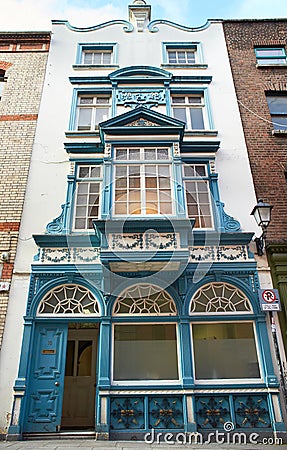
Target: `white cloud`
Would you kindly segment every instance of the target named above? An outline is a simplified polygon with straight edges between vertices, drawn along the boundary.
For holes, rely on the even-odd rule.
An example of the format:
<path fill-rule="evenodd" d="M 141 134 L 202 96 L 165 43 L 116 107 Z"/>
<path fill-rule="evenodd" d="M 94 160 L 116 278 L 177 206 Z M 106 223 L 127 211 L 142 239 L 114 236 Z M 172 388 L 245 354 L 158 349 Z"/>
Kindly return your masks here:
<path fill-rule="evenodd" d="M 127 8 L 117 7 L 110 3 L 99 8 L 83 7 L 84 1 L 81 6 L 70 6 L 68 0 L 6 0 L 8 1 L 0 0 L 4 2 L 1 9 L 0 20 L 0 31 L 20 30 L 51 30 L 51 19 L 64 19 L 69 21 L 72 25 L 81 27 L 90 26 L 117 18 L 127 19 Z"/>

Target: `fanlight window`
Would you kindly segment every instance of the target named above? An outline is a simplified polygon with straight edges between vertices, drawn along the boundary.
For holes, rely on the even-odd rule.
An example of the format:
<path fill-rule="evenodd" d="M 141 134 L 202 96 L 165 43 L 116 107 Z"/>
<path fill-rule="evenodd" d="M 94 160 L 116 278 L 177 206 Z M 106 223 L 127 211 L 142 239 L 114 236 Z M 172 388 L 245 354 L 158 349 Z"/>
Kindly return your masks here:
<path fill-rule="evenodd" d="M 214 282 L 200 288 L 195 294 L 191 302 L 190 311 L 191 314 L 210 313 L 231 313 L 238 312 L 236 313 L 253 312 L 253 310 L 250 302 L 243 292 L 230 284 Z"/>
<path fill-rule="evenodd" d="M 73 284 L 68 284 L 66 285 L 58 286 L 47 293 L 40 303 L 38 309 L 37 315 L 71 315 L 75 316 L 90 315 L 98 316 L 100 314 L 98 302 L 89 290 L 85 287 Z"/>
<path fill-rule="evenodd" d="M 114 315 L 147 315 L 145 316 L 154 315 L 176 315 L 177 313 L 176 306 L 171 296 L 166 291 L 159 288 L 159 287 L 147 284 L 140 284 L 128 288 L 120 295 L 114 307 Z"/>

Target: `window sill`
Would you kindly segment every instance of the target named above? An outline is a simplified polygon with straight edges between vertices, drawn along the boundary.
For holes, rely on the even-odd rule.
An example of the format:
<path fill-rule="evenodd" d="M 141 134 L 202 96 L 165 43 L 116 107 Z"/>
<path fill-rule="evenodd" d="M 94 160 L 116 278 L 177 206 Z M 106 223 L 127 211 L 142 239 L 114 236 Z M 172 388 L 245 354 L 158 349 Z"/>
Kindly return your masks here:
<path fill-rule="evenodd" d="M 219 135 L 217 130 L 185 130 L 184 135 L 185 137 L 192 136 L 211 136 L 211 137 Z"/>
<path fill-rule="evenodd" d="M 96 131 L 71 131 L 65 132 L 65 136 L 68 138 L 83 138 L 81 137 L 90 138 L 99 137 L 99 131 L 95 130 Z"/>
<path fill-rule="evenodd" d="M 78 65 L 73 65 L 72 68 L 76 70 L 82 70 L 105 69 L 116 69 L 120 67 L 120 66 L 116 64 L 102 65 L 104 64 L 96 65 L 92 65 L 76 64 Z"/>
<path fill-rule="evenodd" d="M 287 136 L 287 129 L 285 130 L 272 130 L 272 135 L 277 136 Z"/>
<path fill-rule="evenodd" d="M 261 68 L 275 68 L 273 67 L 278 68 L 287 68 L 287 64 L 286 63 L 284 64 L 256 64 L 256 68 L 260 69 Z"/>
<path fill-rule="evenodd" d="M 176 68 L 200 69 L 207 69 L 209 65 L 205 64 L 172 64 L 164 63 L 166 64 L 161 64 L 161 67 L 166 68 L 171 68 L 178 69 Z"/>

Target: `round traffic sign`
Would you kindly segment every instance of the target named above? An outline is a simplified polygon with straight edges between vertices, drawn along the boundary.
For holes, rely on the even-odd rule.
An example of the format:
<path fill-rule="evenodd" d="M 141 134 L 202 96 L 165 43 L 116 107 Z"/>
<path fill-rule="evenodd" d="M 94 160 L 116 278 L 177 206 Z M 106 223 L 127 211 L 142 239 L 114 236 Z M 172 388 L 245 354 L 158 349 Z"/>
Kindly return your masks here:
<path fill-rule="evenodd" d="M 276 298 L 276 294 L 271 290 L 264 290 L 262 293 L 262 297 L 264 301 L 268 303 L 272 303 L 277 300 Z"/>

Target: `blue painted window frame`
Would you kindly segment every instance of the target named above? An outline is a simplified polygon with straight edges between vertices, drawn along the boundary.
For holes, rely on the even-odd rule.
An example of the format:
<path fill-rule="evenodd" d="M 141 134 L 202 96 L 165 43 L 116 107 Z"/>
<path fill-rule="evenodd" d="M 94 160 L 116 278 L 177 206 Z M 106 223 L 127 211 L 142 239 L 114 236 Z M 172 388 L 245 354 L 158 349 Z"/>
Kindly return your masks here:
<path fill-rule="evenodd" d="M 180 67 L 207 67 L 207 64 L 204 64 L 203 54 L 202 47 L 201 43 L 197 41 L 192 42 L 162 42 L 162 55 L 163 65 L 165 66 L 177 68 Z M 168 50 L 173 50 L 177 51 L 182 50 L 187 50 L 185 51 L 191 50 L 195 52 L 195 63 L 170 63 L 168 59 Z"/>
<path fill-rule="evenodd" d="M 172 104 L 172 95 L 181 96 L 186 96 L 196 94 L 203 96 L 204 102 L 204 106 L 206 118 L 205 128 L 202 130 L 196 130 L 188 129 L 185 131 L 199 131 L 203 133 L 214 129 L 214 125 L 212 116 L 210 100 L 208 91 L 208 87 L 202 86 L 198 87 L 192 87 L 188 88 L 178 87 L 174 87 L 170 89 L 169 94 L 170 98 L 167 102 L 167 115 L 173 117 Z"/>
<path fill-rule="evenodd" d="M 173 202 L 172 207 L 173 213 L 167 215 L 170 217 L 177 217 L 178 215 L 176 204 L 177 197 L 176 196 L 176 190 L 175 173 L 174 164 L 173 147 L 171 142 L 159 142 L 142 141 L 138 142 L 130 142 L 126 144 L 120 143 L 113 143 L 112 154 L 111 180 L 107 180 L 110 186 L 114 186 L 115 174 L 115 165 L 120 164 L 125 165 L 123 164 L 132 165 L 137 164 L 142 165 L 146 164 L 157 165 L 169 165 L 171 169 L 171 193 Z M 169 148 L 169 159 L 165 160 L 154 160 L 146 161 L 142 159 L 138 161 L 132 161 L 131 163 L 127 160 L 120 161 L 115 159 L 115 149 L 120 148 L 120 147 L 129 148 L 149 148 L 147 147 L 155 148 L 164 147 Z M 114 210 L 115 200 L 115 194 L 114 187 L 110 193 L 109 200 L 109 212 L 112 211 L 111 215 L 114 219 L 121 218 L 129 216 L 129 213 L 123 215 L 115 214 Z M 161 214 L 141 214 L 139 215 L 133 215 L 133 217 L 138 218 L 142 217 L 145 218 L 155 218 L 162 217 Z"/>
<path fill-rule="evenodd" d="M 79 43 L 77 47 L 76 58 L 76 63 L 74 67 L 81 68 L 109 68 L 112 66 L 118 65 L 118 44 L 114 42 L 107 42 L 105 43 L 102 42 L 98 43 Z M 83 64 L 82 59 L 83 53 L 88 50 L 93 51 L 103 51 L 107 50 L 111 52 L 111 60 L 110 64 Z"/>
<path fill-rule="evenodd" d="M 188 208 L 186 194 L 186 189 L 185 182 L 192 181 L 200 181 L 202 180 L 207 181 L 208 188 L 209 202 L 210 213 L 211 217 L 212 225 L 211 227 L 195 227 L 193 231 L 202 230 L 213 230 L 215 227 L 215 219 L 214 215 L 215 201 L 214 196 L 212 190 L 212 185 L 210 182 L 210 168 L 209 161 L 201 162 L 197 161 L 193 159 L 194 160 L 182 160 L 182 182 L 184 190 L 185 208 L 187 217 L 189 217 L 188 212 Z M 202 176 L 186 176 L 184 173 L 184 165 L 193 166 L 191 165 L 198 166 L 205 166 L 206 175 Z M 200 203 L 197 203 L 197 206 L 200 210 Z M 200 219 L 204 218 L 204 214 L 202 214 Z"/>
<path fill-rule="evenodd" d="M 69 131 L 76 131 L 77 111 L 77 106 L 78 98 L 82 95 L 97 95 L 110 96 L 111 100 L 110 106 L 111 110 L 110 117 L 108 118 L 114 117 L 115 113 L 114 114 L 115 108 L 115 99 L 112 93 L 112 88 L 104 88 L 96 87 L 94 88 L 76 88 L 73 90 L 71 106 L 70 118 L 68 128 Z M 88 131 L 84 131 L 84 133 L 88 133 L 95 132 L 95 130 L 90 130 Z"/>
<path fill-rule="evenodd" d="M 279 46 L 277 47 L 257 47 L 255 48 L 255 52 L 257 63 L 259 66 L 270 65 L 283 65 L 283 66 L 287 65 L 286 52 L 284 45 L 283 47 Z M 264 56 L 260 55 L 260 52 L 266 51 L 272 51 L 272 50 L 276 52 L 281 51 L 282 51 L 282 55 L 266 55 Z"/>

